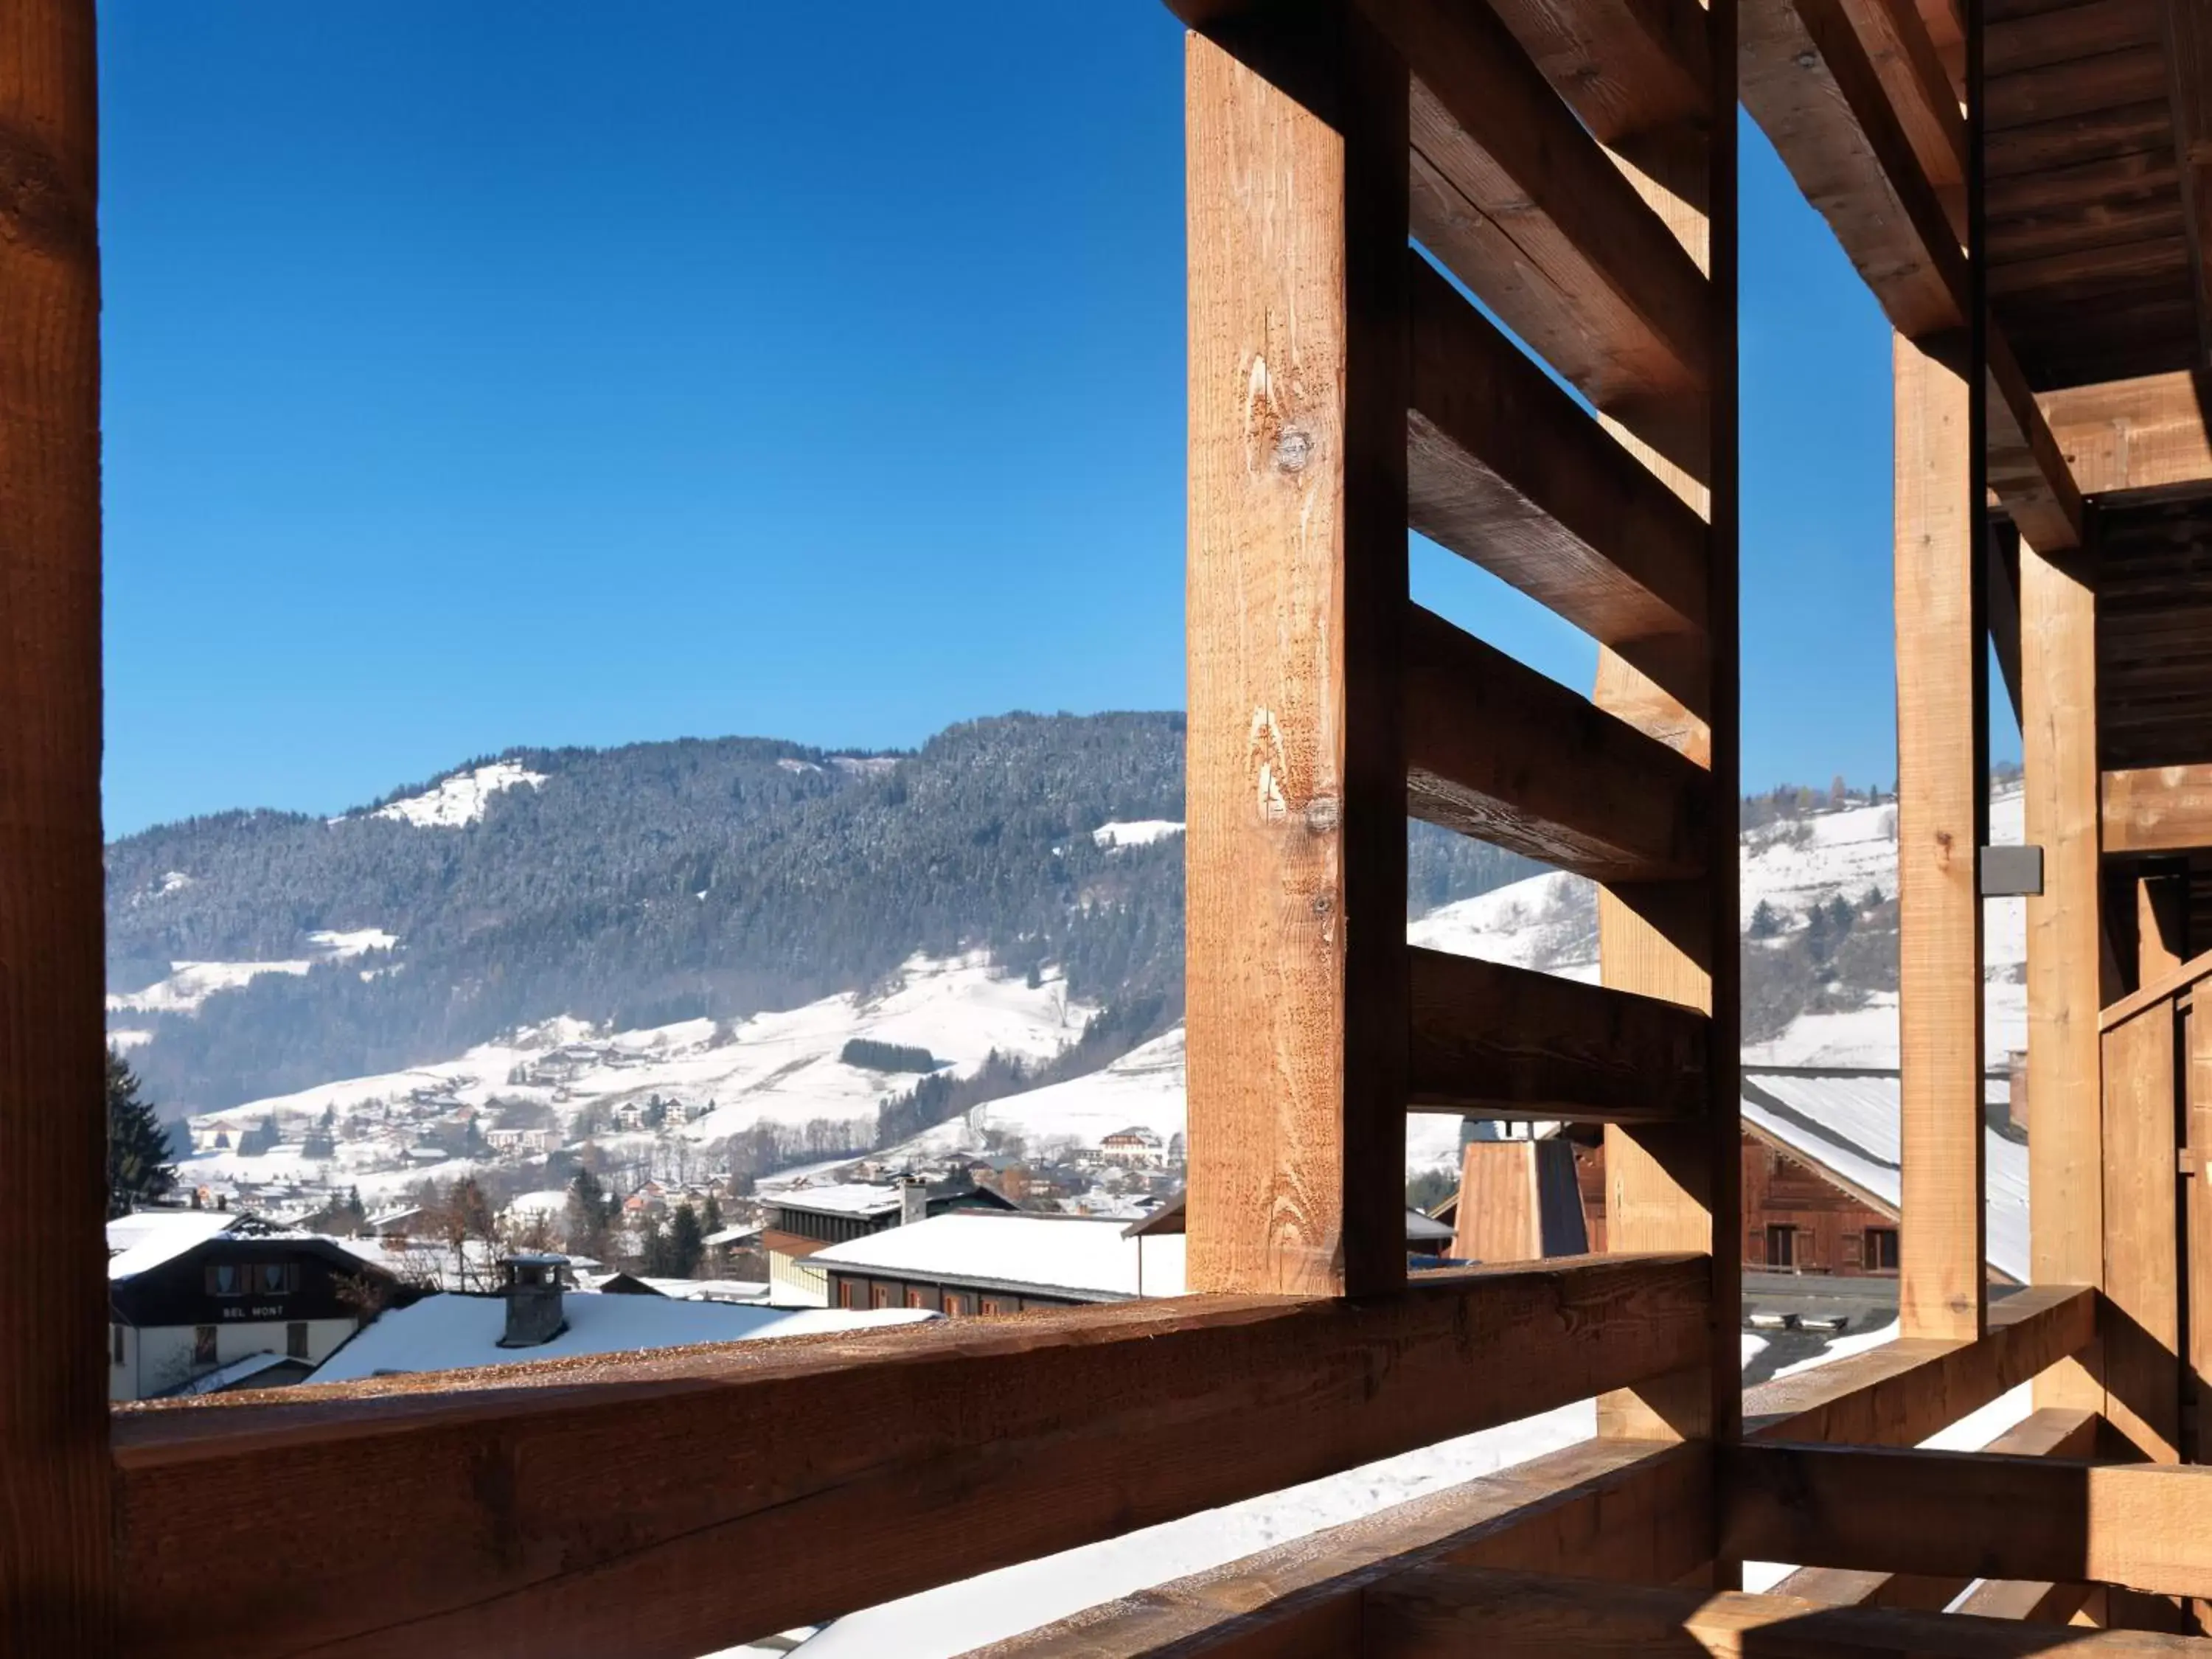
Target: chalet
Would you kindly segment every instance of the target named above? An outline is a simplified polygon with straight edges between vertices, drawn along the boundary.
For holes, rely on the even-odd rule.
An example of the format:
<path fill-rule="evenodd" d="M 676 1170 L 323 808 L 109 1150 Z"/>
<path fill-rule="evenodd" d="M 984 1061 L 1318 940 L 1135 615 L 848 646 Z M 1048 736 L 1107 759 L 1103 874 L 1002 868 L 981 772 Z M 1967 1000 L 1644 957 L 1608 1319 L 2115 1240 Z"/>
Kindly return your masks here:
<path fill-rule="evenodd" d="M 920 1182 L 909 1181 L 893 1185 L 846 1183 L 782 1188 L 760 1195 L 766 1214 L 758 1244 L 766 1255 L 775 1296 L 795 1305 L 828 1306 L 829 1281 L 808 1260 L 822 1249 L 957 1210 L 1012 1210 L 1012 1201 L 987 1188 L 965 1187 L 933 1191 Z"/>
<path fill-rule="evenodd" d="M 1122 1549 L 1099 1592 L 1135 1592 L 1036 1631 L 1000 1630 L 995 1657 L 1298 1653 L 2206 1656 L 2212 1595 L 2212 24 L 2199 0 L 1186 0 L 1188 1295 L 1037 1310 L 1014 1330 L 919 1310 L 817 1310 L 574 1296 L 520 1262 L 507 1297 L 434 1297 L 371 1326 L 283 1401 L 103 1400 L 92 1278 L 105 1154 L 100 1089 L 101 36 L 91 0 L 9 0 L 0 36 L 0 1652 L 169 1656 L 525 1651 L 686 1659 L 1405 1456 L 1437 1476 L 1417 1500 L 1277 1542 L 1249 1534 L 1200 1576 L 1156 1583 Z M 1864 285 L 1892 401 L 1901 1075 L 1895 1141 L 1899 1341 L 1745 1388 L 1746 1121 L 1765 1122 L 1738 1075 L 1744 657 L 1740 173 L 1819 216 Z M 1604 1253 L 1551 1258 L 1559 1152 L 1516 1152 L 1537 1205 L 1519 1251 L 1475 1271 L 1408 1268 L 1403 1170 L 1408 1112 L 1601 1128 L 1606 1149 Z M 1410 945 L 1404 933 L 1408 813 L 1598 884 L 1594 983 Z M 2017 896 L 2027 914 L 2027 1285 L 1993 1295 L 1984 901 Z M 1589 641 L 1587 695 L 1414 603 L 1408 532 L 1521 592 Z M 131 1273 L 278 1307 L 279 1244 L 205 1238 Z M 2015 718 L 2023 739 L 2025 845 L 1988 844 L 1989 724 Z M 771 1226 L 923 1224 L 930 1203 L 813 1211 L 779 1196 Z M 838 1340 L 627 1353 L 655 1332 L 781 1334 L 802 1321 Z M 375 1381 L 377 1372 L 594 1356 L 552 1378 L 493 1366 L 441 1389 Z M 1762 444 L 1762 493 L 1819 512 L 1787 451 Z M 1881 367 L 1811 356 L 1805 327 L 1762 327 L 1809 379 Z M 1498 1431 L 1513 1466 L 1473 1476 L 1442 1447 Z M 1066 70 L 1020 41 L 1008 71 L 1055 88 Z M 1025 204 L 1066 214 L 1078 180 Z"/>
<path fill-rule="evenodd" d="M 1105 1135 L 1101 1141 L 1101 1153 L 1107 1160 L 1137 1166 L 1156 1164 L 1164 1161 L 1162 1139 L 1152 1131 L 1141 1126 L 1136 1126 Z"/>
<path fill-rule="evenodd" d="M 360 1294 L 364 1280 L 377 1280 L 388 1293 L 398 1288 L 387 1276 L 327 1238 L 280 1231 L 239 1216 L 188 1210 L 143 1212 L 108 1224 L 109 1398 L 128 1400 L 298 1382 L 355 1334 L 369 1310 Z"/>
<path fill-rule="evenodd" d="M 1181 1232 L 1141 1231 L 1118 1220 L 971 1208 L 955 1210 L 823 1249 L 808 1259 L 806 1266 L 826 1274 L 830 1304 L 839 1309 L 920 1309 L 953 1317 L 997 1316 L 1034 1309 L 1182 1294 L 1184 1241 Z"/>

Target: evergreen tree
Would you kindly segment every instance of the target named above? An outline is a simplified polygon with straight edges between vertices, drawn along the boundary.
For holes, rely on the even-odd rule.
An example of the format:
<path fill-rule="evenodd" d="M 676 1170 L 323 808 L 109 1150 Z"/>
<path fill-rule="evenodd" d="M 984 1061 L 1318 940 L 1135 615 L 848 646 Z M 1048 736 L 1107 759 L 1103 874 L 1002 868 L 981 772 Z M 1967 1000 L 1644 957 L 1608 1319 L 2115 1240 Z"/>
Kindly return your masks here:
<path fill-rule="evenodd" d="M 617 1205 L 598 1176 L 588 1169 L 580 1170 L 570 1184 L 566 1214 L 568 1246 L 572 1252 L 604 1260 L 606 1255 L 607 1237 Z"/>
<path fill-rule="evenodd" d="M 1749 936 L 1756 939 L 1765 939 L 1776 936 L 1781 929 L 1781 921 L 1778 914 L 1768 902 L 1762 899 L 1755 906 L 1747 930 Z"/>
<path fill-rule="evenodd" d="M 107 1217 L 112 1219 L 130 1214 L 138 1206 L 157 1202 L 176 1186 L 177 1176 L 167 1133 L 158 1121 L 152 1105 L 139 1097 L 139 1081 L 118 1053 L 111 1048 L 107 1053 L 106 1085 L 108 1126 L 107 1179 L 108 1182 Z"/>
<path fill-rule="evenodd" d="M 723 1230 L 726 1224 L 725 1218 L 717 1195 L 710 1192 L 706 1200 L 702 1219 L 704 1231 L 709 1237 Z"/>
<path fill-rule="evenodd" d="M 667 1270 L 670 1276 L 687 1279 L 696 1274 L 705 1255 L 704 1231 L 699 1215 L 688 1200 L 677 1206 L 666 1242 Z"/>

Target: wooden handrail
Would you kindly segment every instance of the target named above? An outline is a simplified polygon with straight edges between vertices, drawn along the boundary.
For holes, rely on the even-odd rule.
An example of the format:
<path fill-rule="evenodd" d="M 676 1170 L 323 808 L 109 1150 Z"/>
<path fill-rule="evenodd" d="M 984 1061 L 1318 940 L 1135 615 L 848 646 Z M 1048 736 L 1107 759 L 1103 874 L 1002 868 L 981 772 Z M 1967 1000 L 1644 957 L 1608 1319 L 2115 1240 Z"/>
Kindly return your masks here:
<path fill-rule="evenodd" d="M 1288 1486 L 1681 1369 L 1707 1353 L 1711 1263 L 1700 1255 L 1584 1257 L 1511 1268 L 1446 1272 L 1375 1299 L 1200 1296 L 836 1336 L 281 1392 L 244 1402 L 119 1411 L 115 1428 L 125 1650 L 142 1659 L 269 1659 L 305 1652 L 526 1652 L 536 1659 L 678 1659 Z"/>
<path fill-rule="evenodd" d="M 2174 968 L 2154 981 L 2104 1008 L 2100 1015 L 2100 1030 L 2108 1031 L 2161 1002 L 2170 1000 L 2212 973 L 2212 951 L 2208 951 Z"/>

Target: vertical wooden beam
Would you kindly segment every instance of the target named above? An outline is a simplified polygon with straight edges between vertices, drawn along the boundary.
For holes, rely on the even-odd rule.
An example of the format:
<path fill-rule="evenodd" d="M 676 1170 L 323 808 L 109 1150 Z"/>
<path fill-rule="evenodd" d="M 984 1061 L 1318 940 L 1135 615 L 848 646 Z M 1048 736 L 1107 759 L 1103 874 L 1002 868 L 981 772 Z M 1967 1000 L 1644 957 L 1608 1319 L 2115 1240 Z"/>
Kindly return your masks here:
<path fill-rule="evenodd" d="M 0 1251 L 11 1264 L 0 1304 L 0 1652 L 105 1656 L 112 1650 L 105 1311 L 102 857 L 100 817 L 99 313 L 94 29 L 92 0 L 13 0 L 0 10 L 0 1170 L 16 1201 L 0 1206 Z"/>
<path fill-rule="evenodd" d="M 1978 887 L 1978 850 L 1986 839 L 1986 670 L 1972 390 L 1976 382 L 1899 336 L 1895 341 L 1896 557 L 1903 1199 L 1900 1245 L 1900 1334 L 1907 1337 L 1972 1338 L 1986 1322 L 1984 1203 L 1982 907 Z"/>
<path fill-rule="evenodd" d="M 1405 935 L 1405 772 L 1396 668 L 1407 597 L 1406 295 L 1408 77 L 1349 0 L 1284 7 L 1188 40 L 1187 103 L 1189 320 L 1188 795 L 1189 1279 L 1192 1289 L 1366 1294 L 1403 1282 L 1404 1104 L 1408 1017 Z"/>
<path fill-rule="evenodd" d="M 2096 719 L 2096 598 L 2091 554 L 2045 556 L 2024 540 L 2021 549 L 2025 840 L 2044 848 L 2044 891 L 2027 899 L 2031 1267 L 2035 1283 L 2100 1286 L 2103 1282 L 2104 1200 L 2100 1029 L 2104 930 Z M 2104 1409 L 2100 1354 L 2094 1349 L 2036 1380 L 2036 1405 Z"/>
<path fill-rule="evenodd" d="M 2184 1456 L 2191 1462 L 2212 1462 L 2212 1190 L 2207 1190 L 2212 1177 L 2212 1006 L 2191 1006 L 2185 1024 L 2185 1137 L 2189 1153 L 2183 1181 L 2185 1317 Z"/>
<path fill-rule="evenodd" d="M 1600 890 L 1600 967 L 1603 982 L 1708 1012 L 1710 1113 L 1703 1125 L 1606 1127 L 1605 1241 L 1607 1250 L 1691 1249 L 1711 1253 L 1713 1275 L 1711 1352 L 1705 1367 L 1600 1400 L 1600 1433 L 1626 1437 L 1735 1437 L 1741 1429 L 1741 1285 L 1738 899 L 1740 850 L 1731 803 L 1738 790 L 1739 660 L 1737 574 L 1735 5 L 1717 0 L 1706 9 L 1714 115 L 1702 128 L 1639 147 L 1639 161 L 1623 169 L 1707 276 L 1712 360 L 1709 489 L 1608 422 L 1621 440 L 1709 523 L 1708 632 L 1698 662 L 1668 665 L 1668 684 L 1704 687 L 1709 719 L 1701 720 L 1644 670 L 1657 665 L 1648 652 L 1636 663 L 1601 647 L 1594 701 L 1709 769 L 1716 797 L 1708 877 L 1698 883 L 1619 884 Z"/>
<path fill-rule="evenodd" d="M 2106 1032 L 2103 1038 L 2105 1262 L 2103 1285 L 2108 1305 L 2102 1325 L 2107 1420 L 2149 1460 L 2179 1461 L 2180 1358 L 2177 1133 L 2176 1013 L 2172 1002 L 2163 1000 Z"/>

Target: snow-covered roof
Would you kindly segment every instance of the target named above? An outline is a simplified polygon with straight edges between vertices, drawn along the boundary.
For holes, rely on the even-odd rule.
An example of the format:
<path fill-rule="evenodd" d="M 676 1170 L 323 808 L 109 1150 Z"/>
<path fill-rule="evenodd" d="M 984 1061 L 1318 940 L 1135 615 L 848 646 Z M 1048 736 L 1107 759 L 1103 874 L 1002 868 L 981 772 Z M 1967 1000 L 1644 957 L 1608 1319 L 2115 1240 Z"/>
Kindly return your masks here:
<path fill-rule="evenodd" d="M 1846 1071 L 1778 1071 L 1746 1067 L 1741 1074 L 1744 1121 L 1893 1212 L 1901 1202 L 1901 1083 L 1894 1073 Z M 1989 1262 L 2017 1283 L 2030 1282 L 2027 1209 L 2028 1154 L 2026 1146 L 1985 1128 L 1987 1205 L 1986 1251 Z"/>
<path fill-rule="evenodd" d="M 920 1279 L 969 1282 L 1110 1297 L 1177 1295 L 1184 1291 L 1182 1237 L 1166 1234 L 1147 1241 L 1130 1236 L 1124 1223 L 1116 1219 L 999 1212 L 953 1212 L 822 1249 L 808 1258 L 809 1267 L 834 1267 Z"/>
<path fill-rule="evenodd" d="M 714 1247 L 728 1245 L 758 1237 L 762 1230 L 758 1224 L 738 1224 L 728 1226 L 706 1236 L 703 1242 L 707 1246 Z"/>
<path fill-rule="evenodd" d="M 872 1216 L 896 1212 L 901 1206 L 901 1194 L 896 1188 L 867 1183 L 842 1183 L 790 1188 L 763 1195 L 764 1201 L 772 1206 L 827 1214 Z"/>
<path fill-rule="evenodd" d="M 239 1387 L 276 1367 L 302 1363 L 266 1350 L 249 1355 L 198 1376 L 172 1391 L 175 1395 L 190 1396 L 217 1393 Z"/>
<path fill-rule="evenodd" d="M 253 1237 L 284 1236 L 243 1212 L 191 1209 L 170 1211 L 143 1211 L 107 1222 L 108 1277 L 112 1284 L 154 1268 L 209 1240 L 236 1230 L 250 1231 Z"/>
<path fill-rule="evenodd" d="M 903 1324 L 937 1316 L 915 1310 L 848 1310 L 820 1309 L 791 1311 L 714 1301 L 571 1291 L 563 1296 L 566 1329 L 545 1344 L 514 1350 L 497 1346 L 506 1329 L 507 1302 L 503 1297 L 449 1292 L 428 1296 L 407 1307 L 387 1311 L 337 1351 L 307 1380 L 313 1382 L 353 1381 L 384 1375 L 451 1370 Z"/>

